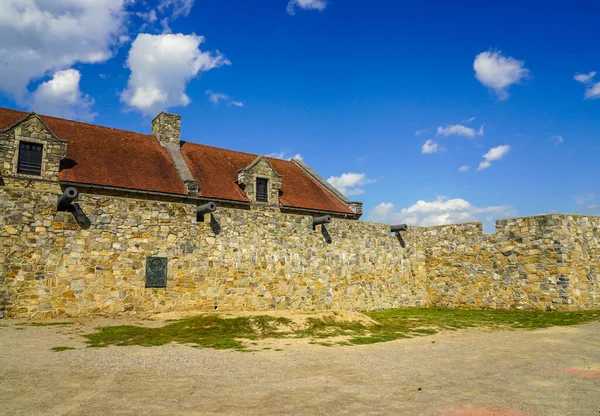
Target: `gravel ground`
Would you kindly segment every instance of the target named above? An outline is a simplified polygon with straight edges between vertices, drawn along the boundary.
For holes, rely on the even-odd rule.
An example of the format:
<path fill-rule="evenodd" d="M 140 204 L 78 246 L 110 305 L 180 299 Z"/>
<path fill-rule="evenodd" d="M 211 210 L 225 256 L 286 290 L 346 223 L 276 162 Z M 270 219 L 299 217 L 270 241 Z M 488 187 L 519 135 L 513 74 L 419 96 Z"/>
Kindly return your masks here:
<path fill-rule="evenodd" d="M 90 332 L 97 326 L 125 322 L 105 319 L 78 320 L 74 325 L 62 327 L 28 327 L 11 320 L 0 321 L 0 415 L 129 415 L 292 414 L 296 415 L 341 414 L 462 415 L 600 415 L 600 323 L 529 331 L 502 331 L 468 330 L 365 346 L 329 347 L 308 344 L 309 340 L 285 340 L 261 341 L 254 352 L 219 351 L 172 344 L 159 347 L 126 347 L 86 348 L 80 334 Z M 77 349 L 60 352 L 51 351 L 55 346 L 69 346 Z M 163 321 L 139 321 L 146 325 L 158 325 Z"/>

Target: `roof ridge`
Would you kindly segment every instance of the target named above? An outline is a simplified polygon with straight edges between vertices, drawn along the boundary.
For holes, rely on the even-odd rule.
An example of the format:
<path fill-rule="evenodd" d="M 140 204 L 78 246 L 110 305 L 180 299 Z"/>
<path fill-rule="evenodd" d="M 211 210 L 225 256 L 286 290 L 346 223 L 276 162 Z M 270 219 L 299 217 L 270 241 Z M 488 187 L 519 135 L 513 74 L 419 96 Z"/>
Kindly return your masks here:
<path fill-rule="evenodd" d="M 224 150 L 230 152 L 252 156 L 256 157 L 263 156 L 266 158 L 291 163 L 291 160 L 281 159 L 262 154 L 256 153 L 251 153 L 237 150 L 229 149 L 222 147 L 215 146 L 202 143 L 191 142 L 189 141 L 183 140 L 180 142 L 187 144 L 206 147 L 220 150 Z"/>
<path fill-rule="evenodd" d="M 59 117 L 42 114 L 38 113 L 34 111 L 24 111 L 12 109 L 4 107 L 0 107 L 0 111 L 6 110 L 17 113 L 21 113 L 25 116 L 29 114 L 33 113 L 41 117 L 80 124 L 107 129 L 142 135 L 145 136 L 153 137 L 152 134 L 139 132 L 112 127 L 96 124 L 70 119 Z"/>

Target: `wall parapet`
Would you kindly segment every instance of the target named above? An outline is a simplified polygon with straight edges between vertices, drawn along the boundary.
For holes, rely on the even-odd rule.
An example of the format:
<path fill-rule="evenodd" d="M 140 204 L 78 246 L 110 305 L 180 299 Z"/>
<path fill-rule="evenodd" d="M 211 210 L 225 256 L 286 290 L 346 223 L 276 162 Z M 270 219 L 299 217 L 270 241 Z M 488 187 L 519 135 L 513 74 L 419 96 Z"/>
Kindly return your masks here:
<path fill-rule="evenodd" d="M 509 309 L 567 310 L 600 308 L 600 217 L 562 214 L 549 214 L 539 216 L 503 219 L 497 221 L 495 234 L 483 234 L 479 222 L 431 227 L 411 227 L 407 239 L 407 244 L 412 244 L 421 255 L 428 283 L 431 304 L 446 307 L 498 308 Z"/>

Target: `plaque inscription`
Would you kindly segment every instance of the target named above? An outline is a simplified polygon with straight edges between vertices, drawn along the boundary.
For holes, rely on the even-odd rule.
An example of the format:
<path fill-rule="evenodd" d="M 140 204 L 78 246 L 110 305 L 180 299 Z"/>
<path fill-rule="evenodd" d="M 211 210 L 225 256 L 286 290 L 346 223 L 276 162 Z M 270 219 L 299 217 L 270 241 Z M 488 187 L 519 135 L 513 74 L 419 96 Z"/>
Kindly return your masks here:
<path fill-rule="evenodd" d="M 146 266 L 146 288 L 157 288 L 166 287 L 167 281 L 167 257 L 147 257 Z"/>

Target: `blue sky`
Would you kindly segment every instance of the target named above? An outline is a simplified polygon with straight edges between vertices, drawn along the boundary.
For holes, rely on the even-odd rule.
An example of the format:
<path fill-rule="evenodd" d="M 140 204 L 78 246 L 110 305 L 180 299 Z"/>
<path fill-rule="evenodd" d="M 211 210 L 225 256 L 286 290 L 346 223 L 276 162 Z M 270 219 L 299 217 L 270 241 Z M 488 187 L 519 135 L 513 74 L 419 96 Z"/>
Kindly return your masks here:
<path fill-rule="evenodd" d="M 364 201 L 364 219 L 424 225 L 481 220 L 490 232 L 496 217 L 535 215 L 548 212 L 600 214 L 600 74 L 598 17 L 600 4 L 590 1 L 506 1 L 487 6 L 475 1 L 309 0 L 275 0 L 252 2 L 240 0 L 76 1 L 6 0 L 0 6 L 0 106 L 23 109 L 147 133 L 153 116 L 162 109 L 182 115 L 182 139 L 248 152 L 289 158 L 298 155 L 352 199 Z"/>

